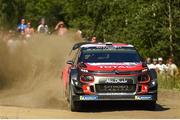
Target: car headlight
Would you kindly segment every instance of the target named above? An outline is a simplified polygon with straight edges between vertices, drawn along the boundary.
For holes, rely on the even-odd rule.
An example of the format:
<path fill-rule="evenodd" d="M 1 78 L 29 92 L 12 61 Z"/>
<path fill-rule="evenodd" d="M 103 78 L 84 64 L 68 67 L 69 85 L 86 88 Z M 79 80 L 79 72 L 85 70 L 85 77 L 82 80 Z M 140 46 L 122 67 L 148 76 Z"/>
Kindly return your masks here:
<path fill-rule="evenodd" d="M 87 73 L 89 71 L 85 69 L 81 69 L 81 72 L 86 72 Z"/>
<path fill-rule="evenodd" d="M 81 75 L 80 77 L 80 81 L 83 82 L 93 82 L 94 81 L 94 77 L 91 75 Z"/>

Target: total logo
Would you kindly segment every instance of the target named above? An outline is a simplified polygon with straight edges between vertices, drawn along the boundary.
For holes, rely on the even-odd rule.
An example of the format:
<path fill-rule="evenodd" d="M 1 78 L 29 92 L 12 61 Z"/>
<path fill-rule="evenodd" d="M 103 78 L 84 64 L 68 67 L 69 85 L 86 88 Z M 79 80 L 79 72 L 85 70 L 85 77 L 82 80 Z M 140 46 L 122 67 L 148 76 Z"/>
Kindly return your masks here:
<path fill-rule="evenodd" d="M 134 66 L 98 66 L 102 69 L 108 69 L 115 68 L 113 69 L 120 68 L 132 68 Z"/>

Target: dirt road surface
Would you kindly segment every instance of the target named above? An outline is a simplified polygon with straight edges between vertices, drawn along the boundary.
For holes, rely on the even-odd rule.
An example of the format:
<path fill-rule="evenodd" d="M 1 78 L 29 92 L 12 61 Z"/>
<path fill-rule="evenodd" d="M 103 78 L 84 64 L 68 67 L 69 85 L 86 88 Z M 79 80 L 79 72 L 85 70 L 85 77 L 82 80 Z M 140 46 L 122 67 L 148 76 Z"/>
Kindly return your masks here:
<path fill-rule="evenodd" d="M 159 98 L 157 106 L 155 111 L 149 111 L 135 105 L 130 104 L 129 106 L 123 104 L 123 105 L 119 103 L 118 105 L 116 104 L 104 103 L 100 105 L 96 104 L 96 106 L 89 105 L 83 109 L 86 111 L 82 112 L 70 112 L 67 108 L 66 103 L 62 101 L 57 97 L 58 98 L 51 98 L 50 97 L 51 101 L 47 100 L 45 104 L 40 107 L 41 106 L 27 107 L 30 105 L 22 105 L 24 106 L 16 105 L 12 105 L 4 106 L 6 105 L 0 106 L 0 118 L 62 118 L 60 119 L 69 118 L 84 118 L 88 119 L 91 118 L 95 119 L 104 118 L 108 119 L 107 118 L 111 119 L 116 118 L 125 118 L 123 119 L 132 118 L 151 118 L 153 119 L 158 118 L 162 118 L 166 119 L 169 118 L 171 119 L 176 118 L 180 118 L 180 101 L 179 103 L 180 96 L 180 92 L 176 91 L 171 91 L 163 90 L 159 92 Z M 48 98 L 44 96 L 44 98 L 39 99 L 39 101 L 42 99 L 47 99 Z M 30 98 L 25 98 L 28 99 Z"/>
<path fill-rule="evenodd" d="M 143 107 L 133 103 L 128 102 L 124 103 L 119 102 L 91 103 L 88 104 L 84 107 L 83 112 L 69 112 L 66 101 L 64 100 L 62 82 L 60 78 L 61 72 L 69 53 L 70 49 L 75 42 L 78 42 L 73 40 L 74 35 L 72 33 L 66 37 L 62 38 L 53 35 L 49 36 L 36 36 L 30 40 L 29 40 L 27 44 L 21 45 L 14 50 L 9 52 L 9 48 L 4 46 L 0 46 L 0 57 L 1 55 L 0 64 L 0 118 L 66 118 L 108 118 L 110 119 L 117 118 L 180 118 L 180 91 L 174 90 L 159 90 L 159 98 L 155 112 L 147 110 Z"/>

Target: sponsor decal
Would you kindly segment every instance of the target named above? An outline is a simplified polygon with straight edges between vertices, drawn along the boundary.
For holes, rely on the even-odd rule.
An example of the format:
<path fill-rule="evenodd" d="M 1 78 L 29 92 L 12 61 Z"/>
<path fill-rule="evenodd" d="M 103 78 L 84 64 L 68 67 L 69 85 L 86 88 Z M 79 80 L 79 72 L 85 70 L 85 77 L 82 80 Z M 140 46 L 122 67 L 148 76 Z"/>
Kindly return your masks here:
<path fill-rule="evenodd" d="M 108 84 L 128 84 L 126 83 L 130 84 L 133 84 L 134 82 L 134 77 L 110 77 L 104 78 L 106 77 L 99 77 L 101 78 L 96 77 L 98 80 L 100 85 L 101 84 L 105 84 L 103 83 Z"/>
<path fill-rule="evenodd" d="M 108 69 L 115 68 L 113 69 L 118 68 L 132 68 L 132 66 L 99 66 L 99 68 L 104 69 Z"/>
<path fill-rule="evenodd" d="M 81 48 L 95 47 L 97 49 L 107 49 L 105 48 L 109 49 L 110 48 L 106 45 L 111 45 L 114 47 L 112 48 L 117 48 L 118 49 L 124 47 L 133 47 L 135 46 L 128 44 L 130 45 L 126 44 L 128 45 L 124 44 L 112 44 L 110 41 L 109 43 L 101 44 L 103 43 L 93 44 L 86 44 L 81 46 Z"/>
<path fill-rule="evenodd" d="M 81 48 L 86 47 L 84 48 L 93 47 L 97 47 L 95 48 L 101 47 L 105 47 L 107 45 L 103 45 L 99 44 L 100 45 L 96 44 L 97 45 L 93 44 L 84 44 L 86 45 L 82 45 Z"/>
<path fill-rule="evenodd" d="M 101 66 L 99 65 L 104 66 L 117 66 L 115 67 L 122 66 L 126 66 L 124 65 L 129 66 L 136 66 L 136 65 L 141 63 L 133 62 L 126 62 L 122 63 L 88 63 L 89 65 L 96 66 Z"/>
<path fill-rule="evenodd" d="M 124 78 L 125 79 L 120 79 L 117 78 L 113 79 L 108 79 L 104 82 L 107 83 L 111 84 L 114 83 L 112 84 L 121 83 L 127 83 L 128 81 L 128 80 Z"/>
<path fill-rule="evenodd" d="M 152 100 L 152 95 L 136 95 L 135 98 L 135 100 Z"/>
<path fill-rule="evenodd" d="M 141 65 L 138 63 L 132 63 L 126 62 L 128 63 L 87 63 L 87 67 L 88 65 L 92 66 L 95 66 L 101 69 L 128 69 L 138 67 L 138 65 Z"/>
<path fill-rule="evenodd" d="M 120 92 L 124 91 L 128 91 L 132 89 L 133 88 L 131 88 L 127 85 L 104 85 L 103 88 L 104 86 L 104 91 L 109 92 L 115 92 L 120 91 L 118 92 L 122 91 Z"/>
<path fill-rule="evenodd" d="M 97 100 L 98 98 L 98 96 L 94 95 L 82 95 L 84 96 L 80 96 L 80 100 Z"/>
<path fill-rule="evenodd" d="M 122 95 L 123 98 L 123 95 L 130 95 L 127 93 L 100 93 L 97 95 L 110 95 L 108 96 L 114 95 L 118 95 L 116 96 L 121 95 Z"/>

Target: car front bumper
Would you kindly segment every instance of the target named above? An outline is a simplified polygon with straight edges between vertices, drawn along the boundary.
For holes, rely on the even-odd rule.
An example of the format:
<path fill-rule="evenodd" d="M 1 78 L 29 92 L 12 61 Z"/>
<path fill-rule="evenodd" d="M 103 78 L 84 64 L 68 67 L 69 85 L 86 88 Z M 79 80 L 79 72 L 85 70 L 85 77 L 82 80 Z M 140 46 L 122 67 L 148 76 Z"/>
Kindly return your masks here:
<path fill-rule="evenodd" d="M 86 95 L 74 95 L 72 96 L 74 101 L 156 101 L 157 99 L 157 93 L 153 94 L 139 95 L 120 95 L 116 94 L 118 95 L 114 94 L 102 94 Z"/>

